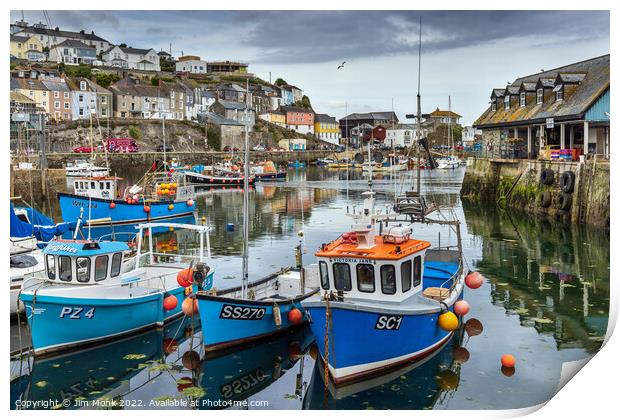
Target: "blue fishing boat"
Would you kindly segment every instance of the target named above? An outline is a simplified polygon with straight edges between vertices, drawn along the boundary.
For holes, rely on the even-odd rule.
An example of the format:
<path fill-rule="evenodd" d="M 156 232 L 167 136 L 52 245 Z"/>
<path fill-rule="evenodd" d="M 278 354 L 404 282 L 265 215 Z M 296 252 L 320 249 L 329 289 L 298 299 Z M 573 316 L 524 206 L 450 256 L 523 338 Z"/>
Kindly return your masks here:
<path fill-rule="evenodd" d="M 91 227 L 102 226 L 135 225 L 139 223 L 160 221 L 178 217 L 191 215 L 195 212 L 194 202 L 195 194 L 192 186 L 182 186 L 172 180 L 156 182 L 152 191 L 144 191 L 142 187 L 134 186 L 125 190 L 122 195 L 118 193 L 117 184 L 121 178 L 113 177 L 86 177 L 73 180 L 74 193 L 57 192 L 59 204 L 63 220 L 78 220 L 82 208 L 86 217 L 84 224 Z"/>
<path fill-rule="evenodd" d="M 147 223 L 139 226 L 136 255 L 130 255 L 128 246 L 125 242 L 82 240 L 53 240 L 44 248 L 45 274 L 32 277 L 24 282 L 19 296 L 25 307 L 35 355 L 61 351 L 65 349 L 119 337 L 164 324 L 182 313 L 181 303 L 191 290 L 177 283 L 177 276 L 197 259 L 198 263 L 193 267 L 191 288 L 195 290 L 213 282 L 213 272 L 206 264 L 206 256 L 210 257 L 208 230 L 206 226 L 165 223 Z M 161 227 L 192 230 L 199 238 L 200 247 L 197 255 L 181 255 L 155 251 L 152 230 Z M 148 231 L 148 247 L 146 252 L 142 252 L 143 236 Z"/>
<path fill-rule="evenodd" d="M 305 162 L 304 162 L 297 160 L 294 162 L 290 162 L 288 163 L 288 167 L 301 168 L 305 167 Z"/>
<path fill-rule="evenodd" d="M 377 213 L 374 207 L 374 192 L 368 191 L 361 213 L 354 214 L 353 230 L 326 244 L 315 254 L 318 260 L 321 295 L 312 297 L 302 302 L 302 306 L 309 311 L 312 330 L 316 338 L 321 356 L 327 363 L 335 385 L 358 380 L 363 377 L 376 374 L 423 357 L 435 351 L 451 338 L 452 332 L 441 328 L 438 321 L 440 315 L 450 310 L 462 293 L 465 275 L 462 268 L 460 249 L 432 249 L 429 242 L 412 238 L 413 225 L 385 227 L 377 236 L 374 231 L 377 220 L 386 223 L 395 215 Z M 458 221 L 454 226 L 458 229 Z"/>

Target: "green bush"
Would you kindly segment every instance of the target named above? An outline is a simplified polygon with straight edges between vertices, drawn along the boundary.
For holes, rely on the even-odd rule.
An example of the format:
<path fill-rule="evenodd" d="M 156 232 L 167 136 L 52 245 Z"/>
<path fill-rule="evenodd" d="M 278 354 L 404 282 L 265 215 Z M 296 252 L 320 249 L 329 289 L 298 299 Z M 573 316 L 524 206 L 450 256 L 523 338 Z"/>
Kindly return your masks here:
<path fill-rule="evenodd" d="M 141 133 L 140 129 L 136 126 L 133 125 L 128 127 L 128 133 L 131 138 L 136 139 L 140 139 L 141 137 Z"/>
<path fill-rule="evenodd" d="M 207 143 L 210 150 L 220 151 L 221 147 L 221 142 L 220 131 L 214 127 L 208 127 L 207 132 Z"/>

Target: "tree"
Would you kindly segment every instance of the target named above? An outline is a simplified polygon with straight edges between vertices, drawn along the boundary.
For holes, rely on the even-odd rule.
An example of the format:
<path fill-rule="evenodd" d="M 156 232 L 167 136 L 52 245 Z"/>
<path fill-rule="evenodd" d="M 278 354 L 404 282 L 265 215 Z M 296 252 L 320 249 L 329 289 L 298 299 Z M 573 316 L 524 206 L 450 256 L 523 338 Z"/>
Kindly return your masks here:
<path fill-rule="evenodd" d="M 303 95 L 301 101 L 301 106 L 304 108 L 308 109 L 312 109 L 312 106 L 309 98 L 305 95 Z"/>
<path fill-rule="evenodd" d="M 96 83 L 100 86 L 106 88 L 107 88 L 112 84 L 121 79 L 116 74 L 98 73 L 96 76 Z"/>
<path fill-rule="evenodd" d="M 277 78 L 274 84 L 277 86 L 287 85 L 288 84 L 284 79 L 280 78 Z"/>
<path fill-rule="evenodd" d="M 119 47 L 127 48 L 127 44 L 126 43 L 123 43 L 119 44 Z"/>

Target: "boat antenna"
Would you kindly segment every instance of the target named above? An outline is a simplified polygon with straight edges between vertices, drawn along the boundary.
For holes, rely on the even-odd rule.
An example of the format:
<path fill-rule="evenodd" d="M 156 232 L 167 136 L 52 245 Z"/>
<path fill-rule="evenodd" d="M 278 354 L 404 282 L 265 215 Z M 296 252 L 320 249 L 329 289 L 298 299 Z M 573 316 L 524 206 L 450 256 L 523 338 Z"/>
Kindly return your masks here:
<path fill-rule="evenodd" d="M 244 183 L 243 202 L 243 245 L 242 268 L 242 298 L 246 299 L 247 294 L 248 274 L 248 253 L 249 231 L 249 222 L 248 224 L 249 214 L 249 135 L 248 130 L 249 86 L 249 81 L 246 79 L 246 93 L 245 97 L 246 101 L 244 112 L 244 124 L 245 128 L 244 149 L 244 175 L 243 179 Z"/>
<path fill-rule="evenodd" d="M 417 177 L 416 182 L 417 192 L 419 196 L 421 193 L 421 181 L 420 177 L 421 173 L 420 168 L 421 163 L 420 152 L 420 142 L 422 133 L 421 128 L 421 98 L 420 91 L 421 69 L 421 60 L 422 20 L 422 16 L 420 16 L 419 30 L 419 34 L 418 73 L 417 100 L 417 122 L 418 140 L 416 145 L 417 163 Z"/>
<path fill-rule="evenodd" d="M 88 241 L 92 240 L 91 239 L 91 230 L 92 218 L 91 214 L 92 210 L 91 193 L 89 188 L 88 193 L 88 204 L 89 208 L 88 223 Z"/>

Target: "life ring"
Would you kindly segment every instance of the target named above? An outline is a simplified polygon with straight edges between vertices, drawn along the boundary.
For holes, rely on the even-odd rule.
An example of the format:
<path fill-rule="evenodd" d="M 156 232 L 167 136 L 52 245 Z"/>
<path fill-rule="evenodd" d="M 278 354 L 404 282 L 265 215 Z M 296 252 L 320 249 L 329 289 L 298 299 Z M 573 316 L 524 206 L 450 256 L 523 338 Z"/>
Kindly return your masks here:
<path fill-rule="evenodd" d="M 572 203 L 572 196 L 569 194 L 564 192 L 559 195 L 558 200 L 558 205 L 559 209 L 566 211 L 569 211 L 571 207 Z"/>
<path fill-rule="evenodd" d="M 540 207 L 545 208 L 549 207 L 551 204 L 552 199 L 551 194 L 547 191 L 545 191 L 540 194 L 539 201 Z"/>
<path fill-rule="evenodd" d="M 549 185 L 553 184 L 554 178 L 554 171 L 548 168 L 544 168 L 541 172 L 540 177 L 540 183 L 543 185 Z"/>
<path fill-rule="evenodd" d="M 563 172 L 560 178 L 560 184 L 561 190 L 565 193 L 571 193 L 574 191 L 575 181 L 575 176 L 574 172 L 570 171 L 567 171 Z"/>

